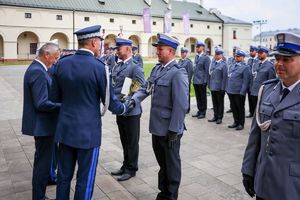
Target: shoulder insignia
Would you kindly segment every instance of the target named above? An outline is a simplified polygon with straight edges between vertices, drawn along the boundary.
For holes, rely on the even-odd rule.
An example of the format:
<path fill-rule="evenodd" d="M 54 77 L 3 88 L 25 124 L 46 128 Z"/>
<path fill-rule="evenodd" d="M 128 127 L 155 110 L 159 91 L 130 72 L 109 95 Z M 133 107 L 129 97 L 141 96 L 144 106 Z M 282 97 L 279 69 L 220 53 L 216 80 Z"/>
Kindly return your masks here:
<path fill-rule="evenodd" d="M 263 85 L 273 84 L 277 84 L 279 81 L 279 79 L 277 78 L 273 79 L 271 79 L 264 82 L 263 81 Z"/>

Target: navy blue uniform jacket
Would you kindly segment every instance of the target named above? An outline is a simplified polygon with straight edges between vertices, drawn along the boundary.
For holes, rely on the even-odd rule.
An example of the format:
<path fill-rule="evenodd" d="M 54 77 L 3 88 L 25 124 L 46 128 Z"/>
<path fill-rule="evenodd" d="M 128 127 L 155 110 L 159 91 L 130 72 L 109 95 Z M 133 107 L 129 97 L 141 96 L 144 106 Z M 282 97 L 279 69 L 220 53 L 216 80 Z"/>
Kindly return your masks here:
<path fill-rule="evenodd" d="M 50 96 L 51 86 L 51 78 L 44 67 L 38 62 L 34 60 L 28 68 L 25 73 L 24 78 L 24 97 L 23 106 L 22 129 L 22 133 L 26 135 L 37 136 L 52 136 L 54 135 L 57 119 L 57 113 L 60 107 L 60 103 L 54 103 L 49 100 Z"/>
<path fill-rule="evenodd" d="M 61 59 L 57 64 L 57 68 L 54 74 L 55 85 L 53 84 L 54 93 L 58 101 L 62 101 L 62 106 L 59 115 L 55 138 L 56 141 L 75 148 L 88 149 L 100 146 L 101 142 L 101 126 L 102 126 L 100 110 L 100 101 L 105 102 L 106 88 L 106 75 L 104 63 L 97 59 L 89 52 L 81 50 L 77 50 L 76 54 Z M 116 114 L 120 114 L 124 112 L 124 107 L 113 94 L 112 86 L 110 84 L 110 101 L 109 110 Z"/>

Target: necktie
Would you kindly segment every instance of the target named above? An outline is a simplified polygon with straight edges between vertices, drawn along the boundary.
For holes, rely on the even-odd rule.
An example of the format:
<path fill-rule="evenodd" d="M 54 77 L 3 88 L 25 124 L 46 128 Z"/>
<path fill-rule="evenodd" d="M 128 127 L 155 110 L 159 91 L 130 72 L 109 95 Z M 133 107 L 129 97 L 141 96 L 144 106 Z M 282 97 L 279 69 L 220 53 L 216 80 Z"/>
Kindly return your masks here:
<path fill-rule="evenodd" d="M 282 91 L 282 96 L 280 102 L 287 96 L 290 91 L 288 88 L 284 88 Z"/>

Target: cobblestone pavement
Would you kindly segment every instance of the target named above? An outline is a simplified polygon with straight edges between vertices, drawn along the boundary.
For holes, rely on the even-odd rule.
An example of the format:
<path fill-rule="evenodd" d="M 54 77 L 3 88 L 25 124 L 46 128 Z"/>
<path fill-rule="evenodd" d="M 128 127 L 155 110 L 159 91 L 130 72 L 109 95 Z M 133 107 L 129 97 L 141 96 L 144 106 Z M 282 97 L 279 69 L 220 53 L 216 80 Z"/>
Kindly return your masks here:
<path fill-rule="evenodd" d="M 195 99 L 192 97 L 191 114 L 186 115 L 186 124 L 188 129 L 182 139 L 181 151 L 182 169 L 182 179 L 179 193 L 179 200 L 250 200 L 243 189 L 240 169 L 251 120 L 246 119 L 245 129 L 241 131 L 230 130 L 226 126 L 232 123 L 232 114 L 225 114 L 222 125 L 206 122 L 212 117 L 211 100 L 208 96 L 208 110 L 206 119 L 195 119 L 190 116 L 196 109 Z M 21 127 L 23 75 L 26 67 L 22 66 L 10 66 L 8 67 L 0 67 L 0 186 L 0 200 L 31 199 L 31 179 L 34 150 L 34 141 L 32 137 L 22 135 L 20 131 Z M 115 178 L 109 175 L 110 171 L 120 168 L 122 161 L 122 150 L 114 115 L 108 114 L 103 118 L 103 136 L 100 157 L 95 184 L 93 199 L 106 200 L 125 200 L 129 199 L 150 200 L 155 199 L 157 192 L 157 178 L 158 166 L 151 145 L 151 136 L 148 131 L 150 97 L 143 102 L 144 112 L 141 119 L 141 130 L 139 164 L 139 170 L 136 176 L 128 181 L 118 183 Z M 48 197 L 55 198 L 55 186 L 51 186 L 46 189 Z M 228 100 L 226 96 L 225 110 L 228 109 Z M 73 181 L 71 195 L 73 195 L 75 180 Z"/>

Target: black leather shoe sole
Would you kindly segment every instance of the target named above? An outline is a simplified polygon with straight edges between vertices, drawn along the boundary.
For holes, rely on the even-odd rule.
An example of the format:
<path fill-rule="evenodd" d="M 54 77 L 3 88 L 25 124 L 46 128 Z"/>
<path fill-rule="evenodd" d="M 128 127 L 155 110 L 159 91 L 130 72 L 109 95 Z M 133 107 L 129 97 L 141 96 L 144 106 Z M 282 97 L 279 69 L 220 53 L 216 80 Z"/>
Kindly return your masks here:
<path fill-rule="evenodd" d="M 209 119 L 208 122 L 216 122 L 218 120 L 214 118 L 213 119 Z"/>
<path fill-rule="evenodd" d="M 122 170 L 115 170 L 117 171 L 113 171 L 112 170 L 111 175 L 115 176 L 119 176 L 123 175 L 124 171 Z"/>
<path fill-rule="evenodd" d="M 243 130 L 244 128 L 244 126 L 240 125 L 239 124 L 236 128 L 236 130 Z"/>
<path fill-rule="evenodd" d="M 221 118 L 220 120 L 219 118 L 216 122 L 216 124 L 221 124 L 222 122 Z"/>
<path fill-rule="evenodd" d="M 252 115 L 247 115 L 246 118 L 252 118 L 254 116 Z"/>
<path fill-rule="evenodd" d="M 205 115 L 199 115 L 197 118 L 197 119 L 201 119 L 205 118 Z"/>
<path fill-rule="evenodd" d="M 116 180 L 120 181 L 124 181 L 128 180 L 136 175 L 127 174 L 129 173 L 123 173 L 125 174 L 121 174 L 123 175 Z"/>
<path fill-rule="evenodd" d="M 229 125 L 228 128 L 235 128 L 239 125 L 235 124 L 231 124 L 233 125 Z"/>

